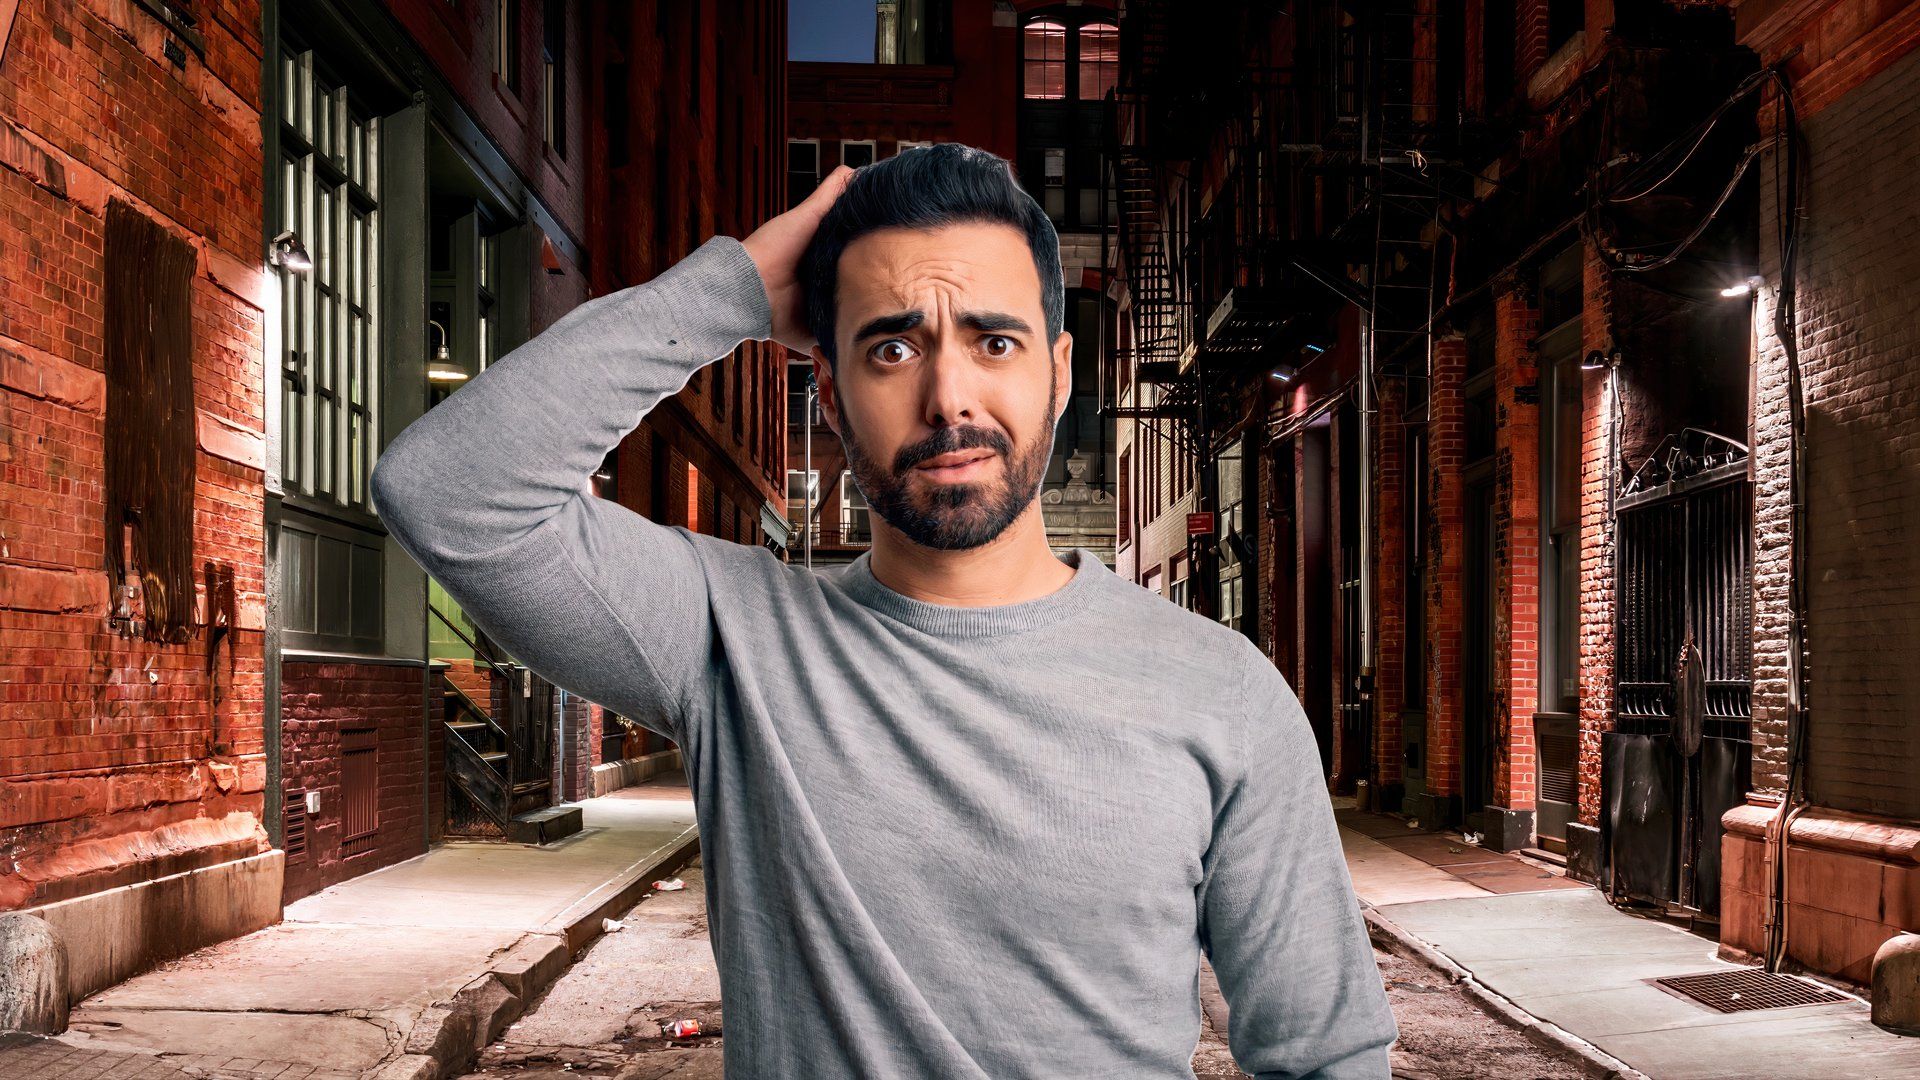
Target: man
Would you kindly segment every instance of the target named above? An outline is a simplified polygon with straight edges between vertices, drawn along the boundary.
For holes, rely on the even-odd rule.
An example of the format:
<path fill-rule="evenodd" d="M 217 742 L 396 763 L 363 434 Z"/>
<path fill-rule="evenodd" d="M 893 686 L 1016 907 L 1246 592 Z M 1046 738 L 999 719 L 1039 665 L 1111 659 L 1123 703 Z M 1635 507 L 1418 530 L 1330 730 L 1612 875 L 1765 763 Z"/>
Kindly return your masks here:
<path fill-rule="evenodd" d="M 1247 638 L 1115 576 L 1086 548 L 1051 554 L 1036 499 L 1071 372 L 1057 235 L 1001 158 L 951 143 L 832 174 L 808 200 L 740 241 L 717 235 L 652 281 L 585 302 L 400 433 L 372 477 L 376 504 L 397 539 L 498 642 L 545 677 L 669 736 L 681 745 L 701 827 L 712 938 L 725 1001 L 728 1078 L 1187 1078 L 1200 1027 L 1198 960 L 1206 949 L 1230 1007 L 1229 1043 L 1241 1067 L 1261 1077 L 1384 1077 L 1395 1029 L 1343 860 L 1310 729 L 1287 681 Z M 873 547 L 844 568 L 811 572 L 764 549 L 658 524 L 590 493 L 588 477 L 646 412 L 747 339 L 771 339 L 813 356 L 823 408 L 877 517 Z"/>

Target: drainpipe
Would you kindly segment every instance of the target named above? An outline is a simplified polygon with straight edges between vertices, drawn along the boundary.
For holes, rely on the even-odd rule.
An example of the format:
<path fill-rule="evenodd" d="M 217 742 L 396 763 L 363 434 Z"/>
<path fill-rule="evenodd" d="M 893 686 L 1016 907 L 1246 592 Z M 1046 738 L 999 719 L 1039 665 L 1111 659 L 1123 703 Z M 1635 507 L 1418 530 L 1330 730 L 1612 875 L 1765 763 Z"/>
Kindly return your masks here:
<path fill-rule="evenodd" d="M 815 493 L 811 454 L 814 406 L 817 388 L 814 376 L 810 370 L 808 375 L 804 425 L 804 450 L 803 483 L 805 492 L 803 526 L 804 566 L 812 570 L 813 534 L 816 519 L 814 505 Z"/>
<path fill-rule="evenodd" d="M 1364 770 L 1375 797 L 1379 795 L 1378 752 L 1378 717 L 1373 714 L 1374 701 L 1372 697 L 1374 671 L 1372 626 L 1375 614 L 1373 551 L 1376 529 L 1372 480 L 1373 436 L 1377 420 L 1374 399 L 1374 311 L 1367 309 L 1367 331 L 1359 336 L 1358 420 L 1359 514 L 1358 558 L 1360 627 L 1356 673 L 1360 681 L 1357 687 L 1369 736 L 1368 757 Z"/>

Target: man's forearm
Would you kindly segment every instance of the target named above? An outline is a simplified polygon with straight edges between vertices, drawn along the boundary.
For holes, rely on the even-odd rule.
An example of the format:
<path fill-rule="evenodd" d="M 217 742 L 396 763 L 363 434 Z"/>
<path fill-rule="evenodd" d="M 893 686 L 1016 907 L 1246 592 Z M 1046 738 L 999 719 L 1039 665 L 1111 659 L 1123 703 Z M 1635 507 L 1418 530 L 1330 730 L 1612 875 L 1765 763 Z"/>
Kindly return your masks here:
<path fill-rule="evenodd" d="M 380 456 L 372 486 L 378 511 L 405 547 L 431 571 L 437 563 L 482 555 L 535 529 L 584 488 L 609 451 L 662 399 L 680 390 L 700 367 L 729 353 L 741 342 L 771 336 L 771 310 L 754 262 L 736 238 L 717 235 L 653 280 L 585 302 L 497 362 L 401 432 Z"/>

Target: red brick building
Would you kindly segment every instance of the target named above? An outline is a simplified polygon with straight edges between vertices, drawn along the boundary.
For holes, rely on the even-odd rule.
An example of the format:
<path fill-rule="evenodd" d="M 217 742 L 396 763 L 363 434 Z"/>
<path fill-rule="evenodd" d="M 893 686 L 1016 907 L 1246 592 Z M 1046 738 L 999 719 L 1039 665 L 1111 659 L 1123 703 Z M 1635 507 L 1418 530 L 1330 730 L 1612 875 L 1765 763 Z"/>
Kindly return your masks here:
<path fill-rule="evenodd" d="M 260 20 L 257 4 L 229 4 L 188 26 L 155 5 L 81 5 L 31 0 L 0 6 L 0 357 L 0 702 L 0 909 L 36 911 L 65 938 L 76 999 L 152 963 L 278 919 L 282 855 L 269 842 L 262 798 L 269 785 L 262 714 L 266 612 L 261 354 L 273 300 L 261 258 Z"/>
<path fill-rule="evenodd" d="M 533 0 L 75 4 L 0 3 L 0 254 L 0 426 L 8 433 L 0 489 L 0 908 L 38 912 L 66 938 L 76 999 L 156 961 L 277 920 L 283 902 L 424 851 L 448 833 L 546 838 L 565 825 L 565 811 L 520 819 L 672 765 L 675 751 L 529 675 L 492 647 L 386 535 L 368 502 L 367 479 L 381 446 L 423 410 L 584 299 L 651 278 L 717 231 L 742 236 L 781 208 L 785 5 L 757 0 L 579 6 Z M 657 518 L 748 543 L 784 544 L 783 357 L 751 344 L 667 402 L 605 464 L 600 491 Z"/>
<path fill-rule="evenodd" d="M 914 18 L 901 18 L 901 6 L 884 1 L 879 4 L 872 63 L 795 61 L 788 64 L 787 206 L 799 202 L 839 164 L 858 166 L 931 142 L 963 142 L 1003 156 L 1049 215 L 1059 237 L 1075 360 L 1074 391 L 1061 420 L 1042 493 L 1050 541 L 1057 549 L 1085 546 L 1112 560 L 1118 458 L 1114 423 L 1100 414 L 1100 358 L 1111 346 L 1102 336 L 1110 325 L 1112 301 L 1102 293 L 1104 244 L 1113 227 L 1112 212 L 1100 204 L 1110 91 L 1118 79 L 1118 30 L 1112 2 L 945 0 L 908 5 Z M 839 436 L 815 417 L 809 466 L 805 397 L 812 361 L 793 359 L 788 374 L 788 512 L 801 550 L 810 531 L 816 562 L 848 562 L 872 542 L 868 509 L 846 466 Z"/>

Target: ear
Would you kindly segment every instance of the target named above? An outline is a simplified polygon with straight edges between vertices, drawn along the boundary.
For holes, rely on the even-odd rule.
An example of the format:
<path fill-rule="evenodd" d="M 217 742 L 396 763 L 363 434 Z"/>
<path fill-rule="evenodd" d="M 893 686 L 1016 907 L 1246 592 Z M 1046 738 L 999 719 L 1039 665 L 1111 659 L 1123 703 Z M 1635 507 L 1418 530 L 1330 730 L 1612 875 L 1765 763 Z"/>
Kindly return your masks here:
<path fill-rule="evenodd" d="M 1072 381 L 1072 353 L 1073 339 L 1071 333 L 1063 330 L 1053 347 L 1053 375 L 1057 391 L 1058 407 L 1052 419 L 1056 424 L 1067 409 L 1071 407 Z"/>
<path fill-rule="evenodd" d="M 809 351 L 814 363 L 815 382 L 818 388 L 818 400 L 823 418 L 836 435 L 841 435 L 838 411 L 837 391 L 834 384 L 832 368 L 821 346 L 815 344 Z"/>

